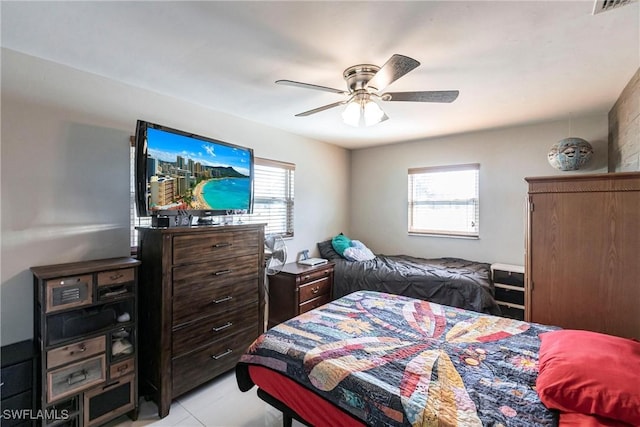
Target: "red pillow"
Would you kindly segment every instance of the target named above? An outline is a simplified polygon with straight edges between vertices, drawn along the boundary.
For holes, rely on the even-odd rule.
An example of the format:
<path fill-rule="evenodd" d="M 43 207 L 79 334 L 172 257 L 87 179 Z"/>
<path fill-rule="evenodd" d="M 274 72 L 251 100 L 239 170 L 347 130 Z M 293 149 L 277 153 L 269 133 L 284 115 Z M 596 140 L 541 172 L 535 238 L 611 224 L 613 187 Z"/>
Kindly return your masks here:
<path fill-rule="evenodd" d="M 588 331 L 570 330 L 559 330 L 540 334 L 539 375 L 536 382 L 536 388 L 541 400 L 548 408 L 569 412 L 595 415 L 625 422 L 634 425 L 640 425 L 640 342 L 633 340 Z"/>
<path fill-rule="evenodd" d="M 634 427 L 629 424 L 619 421 L 596 416 L 577 413 L 571 413 L 561 412 L 559 416 L 559 427 Z"/>

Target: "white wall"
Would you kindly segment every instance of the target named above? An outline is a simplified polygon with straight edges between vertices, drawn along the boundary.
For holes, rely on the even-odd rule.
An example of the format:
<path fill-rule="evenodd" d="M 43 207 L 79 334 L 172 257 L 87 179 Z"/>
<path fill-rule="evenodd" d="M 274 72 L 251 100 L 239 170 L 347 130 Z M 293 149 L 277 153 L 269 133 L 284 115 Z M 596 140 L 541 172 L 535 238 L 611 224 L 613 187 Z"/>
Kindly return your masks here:
<path fill-rule="evenodd" d="M 129 136 L 134 134 L 136 119 L 143 119 L 253 148 L 256 156 L 295 163 L 295 238 L 286 241 L 291 262 L 302 249 L 316 249 L 314 244 L 342 230 L 348 230 L 348 211 L 340 208 L 348 204 L 349 151 L 217 112 L 173 98 L 132 87 L 101 77 L 8 50 L 2 49 L 1 145 L 1 234 L 0 341 L 3 345 L 29 338 L 32 334 L 33 298 L 31 266 L 129 255 Z"/>
<path fill-rule="evenodd" d="M 405 254 L 424 257 L 450 256 L 486 262 L 499 262 L 524 265 L 525 204 L 527 187 L 523 177 L 607 171 L 607 141 L 608 137 L 607 114 L 576 118 L 537 124 L 359 150 L 352 152 L 351 165 L 351 237 L 361 239 L 376 253 L 393 254 Z M 459 164 L 480 163 L 480 238 L 476 240 L 438 237 L 409 236 L 407 232 L 407 168 Z M 595 154 L 590 163 L 584 170 L 576 172 L 560 172 L 548 165 L 547 154 L 552 144 L 569 135 L 569 127 L 572 135 L 584 138 L 592 144 Z"/>

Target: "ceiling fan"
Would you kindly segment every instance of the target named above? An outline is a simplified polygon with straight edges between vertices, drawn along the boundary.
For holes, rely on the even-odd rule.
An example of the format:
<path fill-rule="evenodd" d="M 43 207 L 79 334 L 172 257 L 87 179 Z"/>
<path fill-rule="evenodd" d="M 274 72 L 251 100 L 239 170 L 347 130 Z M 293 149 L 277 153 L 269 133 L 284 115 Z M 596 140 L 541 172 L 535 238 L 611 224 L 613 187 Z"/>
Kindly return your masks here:
<path fill-rule="evenodd" d="M 296 117 L 305 117 L 326 110 L 343 105 L 347 105 L 342 114 L 343 120 L 348 124 L 354 126 L 368 126 L 376 124 L 388 119 L 388 117 L 380 107 L 376 101 L 400 101 L 452 103 L 458 96 L 460 92 L 456 90 L 440 91 L 382 92 L 386 87 L 414 69 L 420 65 L 419 61 L 403 55 L 395 54 L 381 67 L 369 64 L 361 64 L 352 66 L 343 71 L 343 76 L 347 84 L 348 90 L 336 89 L 324 86 L 288 80 L 276 80 L 277 84 L 318 90 L 345 95 L 346 99 L 297 114 Z"/>

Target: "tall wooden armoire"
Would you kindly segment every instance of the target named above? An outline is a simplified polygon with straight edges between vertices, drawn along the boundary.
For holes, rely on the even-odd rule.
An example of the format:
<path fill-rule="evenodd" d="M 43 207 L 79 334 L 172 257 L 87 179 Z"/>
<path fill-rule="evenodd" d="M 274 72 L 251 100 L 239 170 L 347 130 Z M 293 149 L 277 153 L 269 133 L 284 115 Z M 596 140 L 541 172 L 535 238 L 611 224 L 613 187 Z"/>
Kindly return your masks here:
<path fill-rule="evenodd" d="M 631 338 L 640 338 L 640 173 L 621 173 L 525 178 L 529 185 L 528 198 L 528 222 L 526 244 L 527 320 L 572 329 L 583 329 Z"/>

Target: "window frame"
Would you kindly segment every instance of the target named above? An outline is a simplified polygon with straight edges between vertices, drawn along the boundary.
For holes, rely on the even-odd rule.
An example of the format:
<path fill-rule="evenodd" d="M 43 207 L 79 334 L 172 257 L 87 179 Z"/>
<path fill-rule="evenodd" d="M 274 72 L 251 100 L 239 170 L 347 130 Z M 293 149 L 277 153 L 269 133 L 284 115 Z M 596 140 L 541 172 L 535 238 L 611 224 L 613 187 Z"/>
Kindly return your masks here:
<path fill-rule="evenodd" d="M 458 238 L 479 239 L 480 235 L 480 163 L 465 164 L 411 168 L 408 169 L 408 186 L 407 217 L 408 221 L 407 228 L 409 235 L 428 236 Z M 416 176 L 420 175 L 445 172 L 465 172 L 467 171 L 475 171 L 475 196 L 467 199 L 444 199 L 422 200 L 414 200 L 414 181 Z M 414 218 L 419 215 L 415 210 L 418 206 L 433 203 L 445 203 L 454 206 L 473 206 L 473 213 L 472 226 L 465 231 L 440 228 L 419 228 L 414 226 Z"/>
<path fill-rule="evenodd" d="M 295 164 L 286 162 L 256 157 L 254 159 L 254 176 L 253 213 L 247 217 L 245 222 L 254 223 L 267 223 L 265 230 L 265 234 L 278 234 L 284 238 L 294 238 L 295 184 Z M 258 193 L 259 189 L 256 185 L 260 173 L 257 169 L 260 167 L 266 167 L 284 170 L 284 181 L 282 185 L 284 189 L 284 193 L 278 197 L 268 196 L 263 196 Z M 262 202 L 267 204 L 276 203 L 284 203 L 285 207 L 284 230 L 280 229 L 272 230 L 269 225 L 268 219 L 255 207 Z"/>

